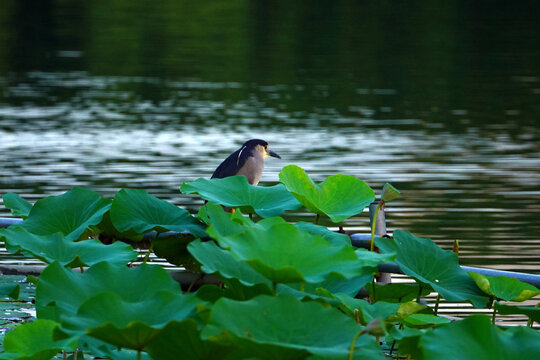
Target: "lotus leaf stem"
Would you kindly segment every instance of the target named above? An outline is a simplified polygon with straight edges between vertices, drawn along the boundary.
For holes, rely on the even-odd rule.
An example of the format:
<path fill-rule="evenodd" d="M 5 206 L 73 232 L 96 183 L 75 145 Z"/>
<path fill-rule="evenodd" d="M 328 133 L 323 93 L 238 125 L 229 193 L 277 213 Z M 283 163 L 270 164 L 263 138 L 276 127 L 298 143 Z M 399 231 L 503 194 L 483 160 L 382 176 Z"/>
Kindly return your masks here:
<path fill-rule="evenodd" d="M 84 273 L 84 269 L 83 266 L 78 267 L 80 268 L 80 272 L 83 273 Z"/>
<path fill-rule="evenodd" d="M 315 220 L 315 224 L 318 225 L 319 223 L 320 218 L 320 214 L 318 213 L 317 212 Z"/>
<path fill-rule="evenodd" d="M 349 353 L 348 360 L 352 360 L 353 359 L 355 343 L 359 337 L 366 333 L 365 329 L 361 329 L 353 338 L 350 347 Z"/>
<path fill-rule="evenodd" d="M 422 287 L 419 283 L 419 289 L 417 297 L 417 301 L 415 302 L 419 303 L 421 298 L 422 291 Z"/>
<path fill-rule="evenodd" d="M 438 293 L 436 300 L 434 311 L 434 314 L 437 315 L 438 310 L 441 297 L 440 293 L 439 295 Z"/>
<path fill-rule="evenodd" d="M 144 264 L 146 264 L 153 250 L 153 243 L 151 243 L 147 253 L 143 261 Z"/>
<path fill-rule="evenodd" d="M 370 298 L 370 303 L 372 303 L 372 304 L 376 302 L 376 298 L 375 281 L 375 276 L 373 276 L 372 281 L 372 290 L 370 294 L 371 300 Z"/>

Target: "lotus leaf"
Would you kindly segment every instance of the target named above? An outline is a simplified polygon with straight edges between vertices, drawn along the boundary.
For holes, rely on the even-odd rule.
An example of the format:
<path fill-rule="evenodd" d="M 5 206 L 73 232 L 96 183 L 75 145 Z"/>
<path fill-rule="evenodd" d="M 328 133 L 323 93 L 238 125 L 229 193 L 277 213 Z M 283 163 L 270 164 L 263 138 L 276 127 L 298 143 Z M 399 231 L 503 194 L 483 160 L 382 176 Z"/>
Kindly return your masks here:
<path fill-rule="evenodd" d="M 42 236 L 33 234 L 29 232 L 24 228 L 11 226 L 0 233 L 0 237 L 4 237 L 6 242 L 6 246 L 10 252 L 16 252 L 21 251 L 28 255 L 41 260 L 47 263 L 51 263 L 57 261 L 64 266 L 73 267 L 90 266 L 102 261 L 107 261 L 113 264 L 125 264 L 137 258 L 137 253 L 130 245 L 119 242 L 116 242 L 110 245 L 104 245 L 98 239 L 93 239 L 76 242 L 67 239 L 60 233 Z"/>
<path fill-rule="evenodd" d="M 221 299 L 214 304 L 208 324 L 202 331 L 203 340 L 219 341 L 222 339 L 238 345 L 245 351 L 243 358 L 281 359 L 306 358 L 311 354 L 323 358 L 347 358 L 349 351 L 349 347 L 355 334 L 361 330 L 354 320 L 335 309 L 325 307 L 315 302 L 302 302 L 291 296 L 281 295 L 276 297 L 260 296 L 250 300 L 241 302 L 227 299 Z M 384 359 L 382 353 L 373 337 L 369 336 L 361 336 L 356 343 L 355 359 Z"/>
<path fill-rule="evenodd" d="M 522 282 L 520 280 L 504 276 L 497 276 L 497 277 L 471 272 L 469 274 L 483 292 L 498 299 L 502 299 L 506 301 L 514 301 L 521 302 L 529 299 L 539 294 L 540 292 L 537 288 L 532 285 Z"/>
<path fill-rule="evenodd" d="M 235 259 L 230 252 L 221 248 L 213 242 L 203 242 L 197 240 L 192 242 L 188 246 L 188 250 L 202 265 L 201 269 L 208 274 L 218 273 L 222 278 L 229 279 L 236 279 L 245 285 L 250 286 L 257 284 L 266 284 L 270 286 L 271 282 L 256 271 L 245 262 Z"/>
<path fill-rule="evenodd" d="M 438 326 L 450 323 L 450 319 L 430 314 L 413 314 L 403 319 L 403 324 L 409 327 L 414 328 L 426 328 L 434 326 Z"/>
<path fill-rule="evenodd" d="M 295 165 L 288 165 L 282 169 L 279 175 L 279 179 L 292 194 L 308 209 L 317 214 L 326 214 L 335 223 L 340 222 L 363 211 L 366 206 L 373 202 L 375 198 L 373 190 L 362 181 L 353 176 L 340 174 L 328 177 L 322 184 L 316 185 L 309 177 L 302 168 Z"/>
<path fill-rule="evenodd" d="M 0 284 L 0 297 L 8 297 L 15 300 L 19 299 L 20 289 L 20 285 L 18 284 Z"/>
<path fill-rule="evenodd" d="M 189 194 L 196 193 L 204 199 L 211 202 L 234 208 L 239 208 L 245 213 L 256 213 L 263 218 L 277 216 L 288 210 L 298 210 L 302 205 L 287 190 L 282 184 L 267 187 L 250 185 L 244 176 L 232 176 L 227 178 L 206 179 L 200 178 L 192 182 L 183 183 L 180 189 L 183 193 Z"/>
<path fill-rule="evenodd" d="M 395 283 L 382 285 L 375 284 L 375 293 L 377 301 L 394 302 L 399 302 L 397 303 L 406 302 L 415 299 L 418 295 L 420 289 L 420 285 L 416 283 L 412 284 L 402 283 Z M 425 296 L 429 295 L 432 291 L 431 287 L 424 284 L 423 283 L 420 296 Z M 373 284 L 366 284 L 366 289 L 372 294 Z"/>
<path fill-rule="evenodd" d="M 494 308 L 499 314 L 504 315 L 522 314 L 527 316 L 527 317 L 535 322 L 540 323 L 540 308 L 531 306 L 513 306 L 500 304 L 500 303 L 495 301 Z"/>
<path fill-rule="evenodd" d="M 51 196 L 38 200 L 31 209 L 27 219 L 17 225 L 34 234 L 44 236 L 51 235 L 60 232 L 69 240 L 78 240 L 87 238 L 90 234 L 95 234 L 99 232 L 96 227 L 101 221 L 104 214 L 110 209 L 111 201 L 103 198 L 98 193 L 84 188 L 76 187 L 71 190 L 59 196 Z"/>
<path fill-rule="evenodd" d="M 420 338 L 419 345 L 426 360 L 434 359 L 441 360 L 447 359 L 476 360 L 516 360 L 540 358 L 540 332 L 524 327 L 519 327 L 503 330 L 491 324 L 489 317 L 481 315 L 474 315 L 464 319 L 429 331 Z"/>
<path fill-rule="evenodd" d="M 250 219 L 246 217 L 239 211 L 232 213 L 227 212 L 219 205 L 210 202 L 201 208 L 202 210 L 204 207 L 207 220 L 210 225 L 207 230 L 208 235 L 216 239 L 220 237 L 234 235 L 244 231 L 249 226 L 253 226 L 254 222 Z"/>
<path fill-rule="evenodd" d="M 112 292 L 102 292 L 89 298 L 80 305 L 76 315 L 63 318 L 63 326 L 67 329 L 75 330 L 86 334 L 122 348 L 128 348 L 141 351 L 171 320 L 182 321 L 187 317 L 194 314 L 197 306 L 201 301 L 191 294 L 181 294 L 164 290 L 156 292 L 150 297 L 138 302 L 125 301 L 119 294 Z"/>
<path fill-rule="evenodd" d="M 140 189 L 122 189 L 116 194 L 111 207 L 111 220 L 115 228 L 122 232 L 132 230 L 141 234 L 151 230 L 155 230 L 159 232 L 169 231 L 184 232 L 188 232 L 198 237 L 204 237 L 206 234 L 201 223 L 190 215 L 185 209 L 182 209 L 166 201 L 157 198 Z"/>
<path fill-rule="evenodd" d="M 200 338 L 200 332 L 196 322 L 190 319 L 187 319 L 181 322 L 172 321 L 160 332 L 159 336 L 156 337 L 147 345 L 146 350 L 154 359 L 167 360 L 178 360 L 181 354 L 181 360 L 214 360 L 225 359 L 233 349 L 232 347 L 218 344 L 211 341 L 205 341 Z"/>
<path fill-rule="evenodd" d="M 443 297 L 447 300 L 456 302 L 463 301 L 469 301 L 476 307 L 484 307 L 488 300 L 467 273 L 459 267 L 457 255 L 450 251 L 443 250 L 429 239 L 417 237 L 406 231 L 396 230 L 394 234 L 394 239 L 384 238 L 376 238 L 376 244 L 383 253 L 393 252 L 397 254 L 396 262 L 404 273 L 414 278 L 421 283 L 429 285 Z"/>
<path fill-rule="evenodd" d="M 4 342 L 5 353 L 0 353 L 0 359 L 13 360 L 48 360 L 55 356 L 60 350 L 74 351 L 77 346 L 77 339 L 72 338 L 56 339 L 56 331 L 60 324 L 53 321 L 39 319 L 33 322 L 20 325 L 5 335 Z"/>
<path fill-rule="evenodd" d="M 68 316 L 75 316 L 81 304 L 91 297 L 103 292 L 113 292 L 119 294 L 126 302 L 139 302 L 152 297 L 159 291 L 167 291 L 181 293 L 179 286 L 162 267 L 145 265 L 134 268 L 123 266 L 113 265 L 107 262 L 98 263 L 81 274 L 62 267 L 58 262 L 49 265 L 42 273 L 36 289 L 36 309 L 38 318 L 46 318 L 59 321 L 59 315 Z"/>
<path fill-rule="evenodd" d="M 305 222 L 299 222 L 294 225 L 297 227 L 308 232 L 313 235 L 320 235 L 331 243 L 337 246 L 344 246 L 342 245 L 352 246 L 350 238 L 348 235 L 329 230 L 327 227 Z"/>
<path fill-rule="evenodd" d="M 236 300 L 248 300 L 260 295 L 273 295 L 273 292 L 268 285 L 260 283 L 250 286 L 246 286 L 236 279 L 228 279 L 224 281 L 223 288 L 212 284 L 202 286 L 197 290 L 196 295 L 201 299 L 213 303 L 223 297 Z"/>
<path fill-rule="evenodd" d="M 7 193 L 2 196 L 4 205 L 7 208 L 11 210 L 12 214 L 16 217 L 20 217 L 24 219 L 27 218 L 30 211 L 33 205 L 15 193 Z"/>
<path fill-rule="evenodd" d="M 376 270 L 372 262 L 364 263 L 350 247 L 335 247 L 319 235 L 315 236 L 299 229 L 293 225 L 285 223 L 277 223 L 267 228 L 251 227 L 238 235 L 220 238 L 218 241 L 224 248 L 229 249 L 235 258 L 246 262 L 258 272 L 274 283 L 306 282 L 317 283 L 324 281 L 331 274 L 339 274 L 346 278 L 369 274 Z"/>

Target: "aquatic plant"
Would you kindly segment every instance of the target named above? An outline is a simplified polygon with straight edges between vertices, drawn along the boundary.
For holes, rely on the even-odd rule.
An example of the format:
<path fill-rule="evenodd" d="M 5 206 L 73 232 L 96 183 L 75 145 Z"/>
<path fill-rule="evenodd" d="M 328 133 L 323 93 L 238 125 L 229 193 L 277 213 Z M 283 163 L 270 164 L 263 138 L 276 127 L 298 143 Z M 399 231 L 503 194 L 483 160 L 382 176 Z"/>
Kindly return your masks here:
<path fill-rule="evenodd" d="M 0 231 L 0 237 L 9 251 L 42 260 L 49 265 L 35 282 L 37 321 L 19 326 L 7 334 L 1 359 L 49 359 L 60 351 L 69 352 L 79 349 L 78 360 L 86 353 L 111 359 L 229 359 L 250 358 L 273 359 L 381 359 L 394 351 L 419 359 L 470 358 L 464 349 L 472 349 L 488 358 L 540 357 L 540 334 L 524 326 L 507 330 L 493 324 L 487 316 L 479 315 L 454 323 L 418 300 L 433 291 L 450 302 L 468 302 L 478 308 L 493 306 L 500 314 L 524 314 L 530 318 L 529 325 L 540 318 L 538 308 L 510 306 L 499 301 L 523 301 L 539 294 L 540 290 L 516 280 L 467 273 L 460 268 L 456 254 L 442 249 L 429 239 L 417 237 L 406 231 L 396 230 L 391 238 L 378 238 L 374 241 L 379 253 L 352 247 L 348 236 L 320 225 L 303 222 L 293 224 L 286 221 L 286 212 L 303 206 L 319 218 L 322 214 L 337 223 L 359 214 L 375 199 L 374 192 L 367 184 L 351 176 L 335 175 L 316 185 L 299 166 L 287 166 L 280 173 L 281 184 L 268 187 L 252 187 L 239 177 L 195 181 L 182 184 L 181 192 L 198 195 L 208 201 L 196 215 L 141 190 L 122 189 L 111 201 L 88 189 L 76 188 L 61 195 L 44 198 L 32 205 L 16 194 L 4 194 L 4 205 L 25 220 Z M 183 289 L 160 265 L 125 266 L 138 256 L 133 247 L 150 241 L 149 250 L 177 265 L 198 271 L 195 280 L 211 274 L 217 283 Z M 417 283 L 380 285 L 373 282 L 379 264 L 393 261 Z M 380 197 L 383 203 L 394 199 L 400 192 L 386 184 Z M 5 286 L 0 289 L 4 296 L 18 297 L 18 287 Z M 373 295 L 370 302 L 357 296 L 363 286 Z M 98 234 L 113 244 L 106 245 L 96 238 Z M 246 214 L 257 214 L 261 218 L 253 219 Z"/>

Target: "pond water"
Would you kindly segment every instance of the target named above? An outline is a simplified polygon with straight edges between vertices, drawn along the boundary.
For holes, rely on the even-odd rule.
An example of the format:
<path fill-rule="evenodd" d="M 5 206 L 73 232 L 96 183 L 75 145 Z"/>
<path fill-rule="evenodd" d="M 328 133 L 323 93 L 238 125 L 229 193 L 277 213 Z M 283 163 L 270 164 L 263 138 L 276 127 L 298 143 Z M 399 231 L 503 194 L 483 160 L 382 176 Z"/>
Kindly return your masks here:
<path fill-rule="evenodd" d="M 195 5 L 190 1 L 130 2 L 41 2 L 35 5 L 13 0 L 4 2 L 0 18 L 0 192 L 15 191 L 30 201 L 67 191 L 74 186 L 87 186 L 111 198 L 119 188 L 143 188 L 156 196 L 195 210 L 202 202 L 178 193 L 182 182 L 210 176 L 219 162 L 248 138 L 264 138 L 283 159 L 268 159 L 262 185 L 276 183 L 281 167 L 293 163 L 305 168 L 316 182 L 338 172 L 358 176 L 378 192 L 386 181 L 400 189 L 403 195 L 387 209 L 388 230 L 405 229 L 450 248 L 455 238 L 460 240 L 463 264 L 540 273 L 540 50 L 539 3 L 531 1 L 514 3 L 468 2 L 368 2 L 338 1 L 321 4 L 259 1 L 210 1 Z M 354 231 L 367 231 L 367 214 L 344 223 Z M 0 216 L 10 216 L 2 206 Z"/>

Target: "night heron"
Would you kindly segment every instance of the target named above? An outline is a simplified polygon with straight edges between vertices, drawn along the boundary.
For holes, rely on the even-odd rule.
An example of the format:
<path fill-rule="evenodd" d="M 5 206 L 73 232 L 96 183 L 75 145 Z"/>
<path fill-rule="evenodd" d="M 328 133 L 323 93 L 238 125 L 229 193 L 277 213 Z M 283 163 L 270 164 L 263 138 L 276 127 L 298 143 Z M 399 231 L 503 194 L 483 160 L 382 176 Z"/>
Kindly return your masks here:
<path fill-rule="evenodd" d="M 261 179 L 264 167 L 264 160 L 268 157 L 272 157 L 281 158 L 278 154 L 268 149 L 268 144 L 266 141 L 258 139 L 253 139 L 244 143 L 241 148 L 237 150 L 227 157 L 217 168 L 214 172 L 211 178 L 223 178 L 236 175 L 242 175 L 246 177 L 251 185 L 257 185 Z"/>

